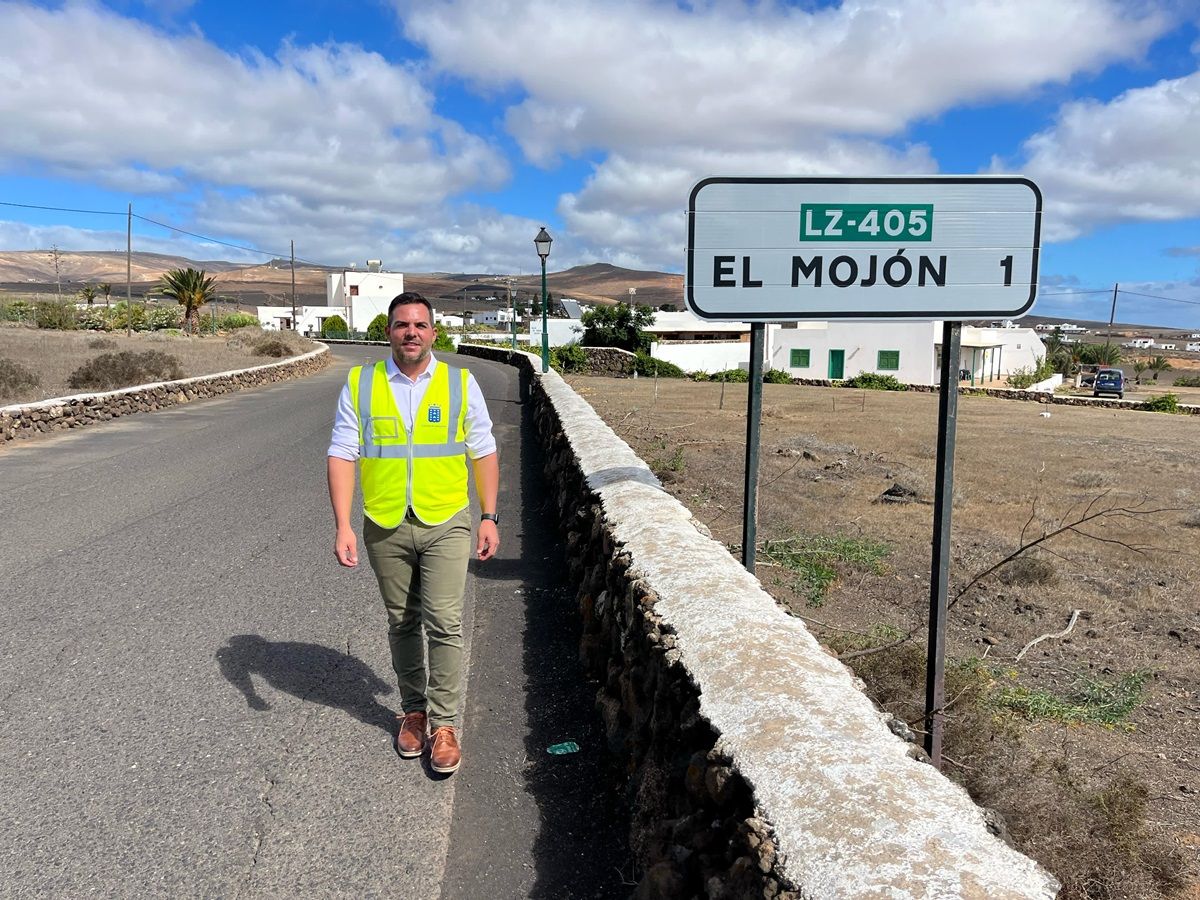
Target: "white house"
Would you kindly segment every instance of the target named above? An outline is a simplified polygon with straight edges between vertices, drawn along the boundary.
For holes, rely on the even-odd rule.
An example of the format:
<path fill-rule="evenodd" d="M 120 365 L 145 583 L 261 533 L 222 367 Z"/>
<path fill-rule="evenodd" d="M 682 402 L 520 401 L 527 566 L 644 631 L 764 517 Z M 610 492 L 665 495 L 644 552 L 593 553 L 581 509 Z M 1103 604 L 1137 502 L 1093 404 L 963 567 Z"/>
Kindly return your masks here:
<path fill-rule="evenodd" d="M 473 323 L 479 325 L 499 326 L 504 325 L 510 325 L 513 321 L 518 319 L 514 310 L 508 309 L 496 309 L 494 310 L 486 310 L 473 313 L 472 318 Z"/>
<path fill-rule="evenodd" d="M 797 378 L 847 379 L 866 371 L 891 375 L 904 383 L 937 384 L 939 380 L 941 322 L 884 322 L 804 321 L 766 327 L 764 367 L 782 370 Z M 700 320 L 688 313 L 657 313 L 654 325 L 647 329 L 659 338 L 650 351 L 655 357 L 674 363 L 687 371 L 712 372 L 749 365 L 749 323 Z M 1020 368 L 1034 368 L 1046 349 L 1034 329 L 1019 327 L 981 328 L 963 326 L 962 351 L 958 369 L 972 384 L 998 381 Z"/>
<path fill-rule="evenodd" d="M 448 328 L 460 328 L 464 326 L 464 317 L 455 315 L 439 313 L 435 311 L 434 320 L 436 324 L 440 324 Z"/>
<path fill-rule="evenodd" d="M 578 343 L 582 337 L 584 328 L 581 321 L 577 319 L 547 318 L 547 325 L 548 345 L 552 347 L 564 346 Z M 542 320 L 540 316 L 532 316 L 529 322 L 528 340 L 532 346 L 540 347 L 542 340 Z"/>
<path fill-rule="evenodd" d="M 1200 342 L 1188 342 L 1185 349 L 1189 352 L 1200 352 Z"/>
<path fill-rule="evenodd" d="M 369 259 L 367 272 L 354 269 L 331 273 L 327 276 L 327 306 L 345 308 L 348 327 L 350 331 L 364 332 L 375 317 L 380 314 L 386 315 L 388 306 L 393 298 L 404 291 L 404 274 L 381 271 L 379 261 Z"/>
<path fill-rule="evenodd" d="M 1135 349 L 1151 349 L 1154 345 L 1154 340 L 1150 337 L 1136 337 L 1123 344 L 1123 347 Z"/>

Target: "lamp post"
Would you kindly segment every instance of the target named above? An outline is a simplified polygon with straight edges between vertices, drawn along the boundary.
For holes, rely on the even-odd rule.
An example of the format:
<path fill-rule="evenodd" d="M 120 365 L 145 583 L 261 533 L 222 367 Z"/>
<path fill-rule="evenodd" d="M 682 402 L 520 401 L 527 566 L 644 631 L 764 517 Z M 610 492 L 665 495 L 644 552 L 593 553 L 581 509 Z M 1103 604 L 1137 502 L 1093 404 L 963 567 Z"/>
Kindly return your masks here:
<path fill-rule="evenodd" d="M 536 250 L 540 258 L 541 264 L 542 358 L 542 372 L 546 373 L 549 369 L 549 349 L 547 323 L 546 261 L 549 255 L 552 239 L 543 226 L 534 240 Z"/>

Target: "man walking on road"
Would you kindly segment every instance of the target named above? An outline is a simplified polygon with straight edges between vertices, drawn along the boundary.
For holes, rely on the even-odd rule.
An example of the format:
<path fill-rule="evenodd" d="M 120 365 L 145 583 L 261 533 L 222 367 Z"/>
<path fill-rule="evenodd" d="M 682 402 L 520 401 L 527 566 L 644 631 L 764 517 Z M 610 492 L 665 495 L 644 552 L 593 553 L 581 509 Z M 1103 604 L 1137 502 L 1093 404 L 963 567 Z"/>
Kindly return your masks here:
<path fill-rule="evenodd" d="M 395 744 L 401 758 L 419 758 L 428 743 L 432 770 L 446 775 L 457 771 L 462 755 L 454 725 L 461 699 L 463 593 L 470 550 L 471 519 L 466 468 L 469 457 L 482 512 L 475 552 L 480 561 L 492 557 L 499 546 L 497 504 L 499 468 L 491 420 L 478 384 L 468 370 L 447 365 L 430 354 L 435 335 L 432 305 L 419 293 L 405 291 L 390 302 L 388 333 L 392 356 L 375 364 L 353 367 L 340 395 L 328 458 L 328 482 L 336 529 L 334 551 L 339 564 L 350 568 L 358 564 L 357 538 L 350 521 L 357 466 L 360 470 L 364 504 L 363 541 L 388 614 L 391 655 L 400 690 L 403 711 Z M 425 638 L 428 642 L 428 675 L 426 671 Z"/>

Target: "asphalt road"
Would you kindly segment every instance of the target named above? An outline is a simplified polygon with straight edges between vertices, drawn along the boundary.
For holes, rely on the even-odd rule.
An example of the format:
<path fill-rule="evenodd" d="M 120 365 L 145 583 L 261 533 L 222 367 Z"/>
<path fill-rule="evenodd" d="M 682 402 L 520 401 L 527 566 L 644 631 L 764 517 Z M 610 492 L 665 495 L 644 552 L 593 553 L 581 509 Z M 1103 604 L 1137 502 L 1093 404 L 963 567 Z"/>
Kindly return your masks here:
<path fill-rule="evenodd" d="M 472 566 L 467 588 L 469 655 L 463 767 L 448 780 L 394 754 L 391 743 L 398 701 L 387 651 L 385 618 L 368 565 L 345 571 L 334 563 L 323 463 L 336 396 L 348 367 L 379 352 L 340 347 L 333 367 L 313 377 L 10 446 L 0 452 L 0 734 L 0 894 L 7 896 L 278 896 L 607 897 L 627 894 L 621 797 L 611 788 L 589 686 L 579 673 L 570 594 L 562 582 L 562 550 L 546 526 L 541 470 L 521 386 L 512 368 L 468 359 L 490 403 L 502 456 L 502 549 L 497 559 Z M 581 753 L 551 757 L 544 748 L 565 739 L 581 744 Z"/>

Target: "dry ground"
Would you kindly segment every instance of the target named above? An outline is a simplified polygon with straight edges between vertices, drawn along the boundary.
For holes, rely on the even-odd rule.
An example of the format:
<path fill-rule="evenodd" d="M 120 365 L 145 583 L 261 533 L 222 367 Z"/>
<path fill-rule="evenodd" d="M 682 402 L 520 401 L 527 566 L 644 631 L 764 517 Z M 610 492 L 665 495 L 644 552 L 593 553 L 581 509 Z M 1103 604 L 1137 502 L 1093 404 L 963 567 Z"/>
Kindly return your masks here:
<path fill-rule="evenodd" d="M 4 323 L 0 325 L 0 359 L 9 359 L 35 372 L 40 378 L 40 386 L 0 395 L 0 405 L 30 402 L 78 393 L 68 387 L 67 380 L 74 370 L 96 356 L 128 350 L 135 352 L 155 350 L 169 354 L 179 359 L 185 378 L 262 365 L 277 360 L 255 354 L 245 341 L 233 339 L 227 334 L 194 337 L 151 332 L 134 334 L 128 337 L 123 333 L 104 334 L 85 331 L 62 332 Z M 302 345 L 311 346 L 309 342 L 289 332 L 283 333 L 283 339 L 295 343 L 298 353 Z"/>
<path fill-rule="evenodd" d="M 1075 532 L 1063 533 L 969 588 L 949 613 L 947 772 L 1003 816 L 1016 843 L 1059 875 L 1068 898 L 1146 898 L 1200 895 L 1200 610 L 1195 583 L 1200 572 L 1200 419 L 1188 416 L 1042 405 L 979 397 L 962 397 L 957 430 L 951 597 L 1019 546 L 1091 510 L 1109 510 Z M 758 574 L 765 588 L 838 652 L 887 647 L 849 660 L 877 701 L 920 731 L 922 714 L 937 408 L 937 395 L 765 385 L 761 445 Z M 573 376 L 570 382 L 660 475 L 667 488 L 736 553 L 741 533 L 746 386 L 722 385 L 660 379 L 632 381 Z M 832 583 L 822 594 L 822 579 L 788 553 L 807 548 L 810 559 L 827 562 Z M 1027 642 L 1065 629 L 1077 608 L 1079 619 L 1068 636 L 1041 641 L 1016 661 Z M 882 494 L 897 484 L 908 502 L 878 502 Z"/>

